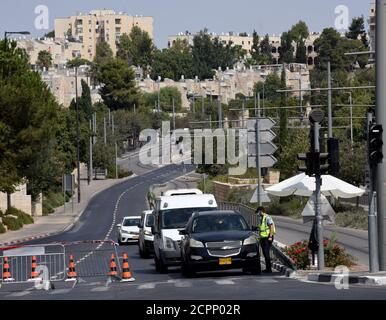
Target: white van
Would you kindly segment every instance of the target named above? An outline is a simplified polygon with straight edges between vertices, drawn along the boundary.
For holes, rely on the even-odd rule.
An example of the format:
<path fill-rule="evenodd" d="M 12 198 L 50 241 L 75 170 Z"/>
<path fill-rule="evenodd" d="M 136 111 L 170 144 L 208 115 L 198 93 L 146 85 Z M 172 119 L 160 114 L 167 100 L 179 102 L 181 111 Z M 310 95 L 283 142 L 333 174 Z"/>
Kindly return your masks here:
<path fill-rule="evenodd" d="M 183 236 L 178 232 L 184 229 L 193 212 L 208 211 L 217 209 L 217 204 L 213 195 L 209 194 L 202 194 L 201 190 L 193 189 L 187 189 L 183 190 L 169 190 L 165 196 L 161 196 L 157 198 L 154 213 L 154 224 L 152 227 L 152 232 L 154 235 L 154 257 L 156 270 L 162 273 L 167 272 L 168 266 L 179 265 L 181 260 L 180 244 Z"/>

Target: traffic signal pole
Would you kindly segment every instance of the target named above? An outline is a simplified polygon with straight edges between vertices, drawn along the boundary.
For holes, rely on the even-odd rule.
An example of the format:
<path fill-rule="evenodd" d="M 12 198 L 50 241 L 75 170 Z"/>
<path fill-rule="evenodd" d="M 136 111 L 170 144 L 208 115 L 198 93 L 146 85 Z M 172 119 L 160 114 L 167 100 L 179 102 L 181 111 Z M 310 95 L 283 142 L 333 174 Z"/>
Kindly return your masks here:
<path fill-rule="evenodd" d="M 320 211 L 319 201 L 321 193 L 321 187 L 322 181 L 321 177 L 320 170 L 316 171 L 320 171 L 315 174 L 315 181 L 316 185 L 315 190 L 315 212 L 317 227 L 318 252 L 318 270 L 323 270 L 325 266 L 324 257 L 324 250 L 323 223 L 323 219 L 322 215 Z M 316 121 L 313 125 L 314 135 L 314 153 L 319 155 L 320 151 L 320 143 L 319 139 L 320 123 Z"/>
<path fill-rule="evenodd" d="M 376 0 L 376 115 L 377 123 L 386 127 L 386 91 L 384 88 L 386 81 L 386 19 L 386 0 Z M 376 190 L 377 192 L 378 234 L 379 262 L 380 271 L 386 271 L 386 200 L 386 164 L 384 158 L 381 163 L 378 165 Z M 385 141 L 385 131 L 382 134 L 383 141 Z M 385 155 L 385 145 L 382 149 Z"/>

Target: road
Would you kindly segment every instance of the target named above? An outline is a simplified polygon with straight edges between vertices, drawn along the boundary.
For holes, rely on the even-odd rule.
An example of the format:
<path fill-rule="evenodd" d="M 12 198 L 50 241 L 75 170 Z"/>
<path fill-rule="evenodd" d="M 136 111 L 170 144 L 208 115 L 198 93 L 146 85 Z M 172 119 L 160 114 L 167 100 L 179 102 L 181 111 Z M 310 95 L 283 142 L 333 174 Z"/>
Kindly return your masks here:
<path fill-rule="evenodd" d="M 165 299 L 217 299 L 221 300 L 236 299 L 366 299 L 374 300 L 386 298 L 386 287 L 368 287 L 351 285 L 349 290 L 337 290 L 333 285 L 309 283 L 287 278 L 278 274 L 258 276 L 244 275 L 238 270 L 226 272 L 199 274 L 197 278 L 187 279 L 182 277 L 178 268 L 171 268 L 169 274 L 159 274 L 155 272 L 153 259 L 140 259 L 137 245 L 119 246 L 117 251 L 120 257 L 124 251 L 128 253 L 130 268 L 136 281 L 127 283 L 109 282 L 107 276 L 97 276 L 101 268 L 108 268 L 108 259 L 111 252 L 103 247 L 96 251 L 97 244 L 83 244 L 72 252 L 68 252 L 76 255 L 75 259 L 84 258 L 77 266 L 78 274 L 81 280 L 74 287 L 72 282 L 55 282 L 55 290 L 35 290 L 31 284 L 4 284 L 0 290 L 0 299 L 136 299 L 154 300 Z M 33 242 L 35 244 L 63 241 L 68 242 L 86 240 L 101 240 L 108 239 L 117 240 L 117 230 L 115 226 L 125 215 L 136 215 L 146 208 L 145 196 L 150 185 L 156 183 L 162 183 L 176 178 L 184 173 L 182 166 L 172 165 L 149 171 L 149 167 L 143 174 L 117 185 L 95 196 L 76 225 L 66 233 Z M 82 265 L 88 267 L 89 274 L 82 269 Z M 80 258 L 79 247 L 83 250 Z"/>

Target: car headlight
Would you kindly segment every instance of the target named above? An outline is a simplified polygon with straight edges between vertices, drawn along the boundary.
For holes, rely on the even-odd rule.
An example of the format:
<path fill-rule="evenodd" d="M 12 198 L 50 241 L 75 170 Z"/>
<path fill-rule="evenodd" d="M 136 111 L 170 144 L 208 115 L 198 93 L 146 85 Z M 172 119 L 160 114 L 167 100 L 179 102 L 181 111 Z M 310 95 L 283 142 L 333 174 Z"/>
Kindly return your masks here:
<path fill-rule="evenodd" d="M 148 236 L 152 236 L 152 235 L 151 231 L 146 230 L 145 229 L 144 234 Z"/>
<path fill-rule="evenodd" d="M 125 230 L 121 230 L 121 233 L 124 234 L 128 234 L 131 233 Z"/>
<path fill-rule="evenodd" d="M 246 245 L 256 244 L 257 242 L 256 236 L 255 235 L 251 235 L 251 236 L 246 239 L 245 239 L 243 244 Z"/>
<path fill-rule="evenodd" d="M 175 249 L 174 242 L 173 240 L 167 237 L 165 237 L 164 240 L 164 248 L 166 249 L 173 250 Z"/>
<path fill-rule="evenodd" d="M 204 245 L 201 241 L 197 241 L 197 240 L 191 238 L 189 242 L 190 247 L 199 248 L 204 247 Z"/>

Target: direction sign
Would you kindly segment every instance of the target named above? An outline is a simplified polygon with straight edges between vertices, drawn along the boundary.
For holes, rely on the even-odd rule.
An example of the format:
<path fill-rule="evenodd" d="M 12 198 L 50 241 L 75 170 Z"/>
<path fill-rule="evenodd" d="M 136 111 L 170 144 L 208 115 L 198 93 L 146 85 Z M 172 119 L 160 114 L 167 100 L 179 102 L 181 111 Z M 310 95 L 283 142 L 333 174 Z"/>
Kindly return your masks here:
<path fill-rule="evenodd" d="M 269 130 L 265 131 L 260 131 L 260 138 L 259 136 L 260 143 L 265 143 L 273 141 L 276 137 L 276 135 L 273 131 Z M 252 131 L 248 132 L 248 143 L 256 143 L 256 135 L 255 131 Z"/>
<path fill-rule="evenodd" d="M 271 201 L 266 191 L 260 186 L 260 199 L 262 203 L 270 203 Z M 257 187 L 250 201 L 250 203 L 258 203 L 258 189 Z"/>
<path fill-rule="evenodd" d="M 264 131 L 272 129 L 276 124 L 276 123 L 273 119 L 269 118 L 259 118 L 259 127 L 260 131 Z M 251 130 L 255 130 L 256 120 L 257 119 L 248 119 L 247 122 L 247 129 L 253 131 Z"/>
<path fill-rule="evenodd" d="M 278 161 L 274 156 L 270 155 L 263 155 L 265 156 L 260 156 L 260 167 L 263 168 L 270 168 L 274 166 L 277 162 Z M 249 156 L 248 157 L 248 167 L 252 168 L 256 168 L 256 157 L 253 155 Z"/>
<path fill-rule="evenodd" d="M 271 155 L 275 153 L 278 149 L 278 147 L 272 143 L 270 142 L 266 142 L 268 143 L 260 143 L 260 156 Z M 256 155 L 256 143 L 250 143 L 252 144 L 248 144 L 248 154 L 251 155 Z"/>

